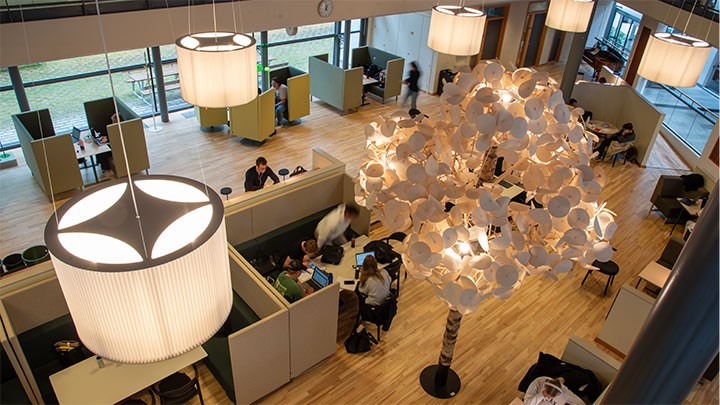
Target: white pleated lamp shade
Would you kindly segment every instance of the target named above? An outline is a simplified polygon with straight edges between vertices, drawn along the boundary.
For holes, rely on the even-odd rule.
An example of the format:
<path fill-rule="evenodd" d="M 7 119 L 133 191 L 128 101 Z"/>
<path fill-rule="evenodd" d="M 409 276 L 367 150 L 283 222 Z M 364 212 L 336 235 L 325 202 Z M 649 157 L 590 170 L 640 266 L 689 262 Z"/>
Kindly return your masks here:
<path fill-rule="evenodd" d="M 173 176 L 139 176 L 133 179 L 134 199 L 127 179 L 104 184 L 75 197 L 61 207 L 46 225 L 45 238 L 57 276 L 80 339 L 91 352 L 110 360 L 122 363 L 150 363 L 178 356 L 202 344 L 215 334 L 226 320 L 232 305 L 232 294 L 226 233 L 222 201 L 215 192 L 196 181 Z"/>
<path fill-rule="evenodd" d="M 475 55 L 480 52 L 486 21 L 486 14 L 482 11 L 471 8 L 459 6 L 435 6 L 432 11 L 428 40 L 428 47 L 440 53 L 458 56 L 466 56 Z"/>
<path fill-rule="evenodd" d="M 711 49 L 710 45 L 706 42 L 689 36 L 669 33 L 654 33 L 649 39 L 638 68 L 638 74 L 648 80 L 665 85 L 679 87 L 691 87 L 695 86 L 709 56 Z"/>
<path fill-rule="evenodd" d="M 551 0 L 548 9 L 545 25 L 551 28 L 562 31 L 579 33 L 587 31 L 594 5 L 593 0 Z"/>
<path fill-rule="evenodd" d="M 208 108 L 221 108 L 242 105 L 254 100 L 257 96 L 257 59 L 255 39 L 247 35 L 227 32 L 206 32 L 193 34 L 179 38 L 176 42 L 177 58 L 182 98 L 190 104 Z"/>

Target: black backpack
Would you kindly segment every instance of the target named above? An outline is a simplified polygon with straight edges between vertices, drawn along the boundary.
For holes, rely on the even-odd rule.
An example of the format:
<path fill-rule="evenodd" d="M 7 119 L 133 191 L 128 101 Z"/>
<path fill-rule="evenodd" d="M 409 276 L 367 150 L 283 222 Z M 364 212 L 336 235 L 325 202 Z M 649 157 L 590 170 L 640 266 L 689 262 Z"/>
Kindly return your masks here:
<path fill-rule="evenodd" d="M 375 257 L 378 263 L 387 264 L 393 262 L 396 258 L 400 258 L 400 254 L 394 251 L 391 245 L 384 241 L 376 240 L 377 241 L 372 241 L 367 244 L 363 247 L 364 252 L 375 251 Z"/>
<path fill-rule="evenodd" d="M 347 352 L 349 353 L 356 354 L 370 351 L 373 344 L 378 344 L 377 340 L 363 328 L 359 333 L 355 328 L 345 342 L 344 344 Z"/>
<path fill-rule="evenodd" d="M 297 166 L 289 175 L 289 177 L 291 177 L 307 172 L 307 171 L 304 167 L 300 166 Z"/>
<path fill-rule="evenodd" d="M 322 252 L 321 262 L 324 263 L 336 265 L 339 264 L 344 254 L 344 249 L 340 246 L 327 245 L 323 247 Z"/>

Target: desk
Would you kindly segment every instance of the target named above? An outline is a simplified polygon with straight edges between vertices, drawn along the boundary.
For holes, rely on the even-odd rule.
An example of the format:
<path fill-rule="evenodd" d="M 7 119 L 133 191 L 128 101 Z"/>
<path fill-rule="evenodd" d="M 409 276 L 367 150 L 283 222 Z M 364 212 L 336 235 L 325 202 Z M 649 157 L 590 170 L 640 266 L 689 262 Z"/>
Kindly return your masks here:
<path fill-rule="evenodd" d="M 587 129 L 603 138 L 607 136 L 616 134 L 620 130 L 616 125 L 611 123 L 598 120 L 588 120 L 586 127 Z"/>
<path fill-rule="evenodd" d="M 79 141 L 73 144 L 77 159 L 84 159 L 89 157 L 91 160 L 91 165 L 95 179 L 95 183 L 98 183 L 99 181 L 96 169 L 97 164 L 95 160 L 95 156 L 102 153 L 111 152 L 110 144 L 97 145 L 90 134 L 90 131 L 83 131 L 81 134 L 81 140 L 83 140 L 84 145 L 84 149 L 80 149 Z"/>
<path fill-rule="evenodd" d="M 641 281 L 645 281 L 645 282 L 660 288 L 663 288 L 669 277 L 671 270 L 661 265 L 656 262 L 652 261 L 643 269 L 639 275 L 639 279 L 637 285 L 636 283 L 636 288 L 639 287 Z"/>
<path fill-rule="evenodd" d="M 356 271 L 353 267 L 355 264 L 355 254 L 363 252 L 364 246 L 371 241 L 368 236 L 362 235 L 356 239 L 355 249 L 351 247 L 351 241 L 343 245 L 344 253 L 342 259 L 338 265 L 323 263 L 318 259 L 314 259 L 312 262 L 325 271 L 333 274 L 335 281 L 339 283 L 341 289 L 345 290 L 354 291 L 357 283 L 354 277 Z M 312 272 L 303 274 L 298 281 L 305 282 L 311 278 Z M 346 285 L 344 281 L 353 279 L 354 283 Z"/>
<path fill-rule="evenodd" d="M 691 205 L 687 205 L 682 202 L 685 199 L 681 198 L 677 198 L 678 203 L 691 218 L 695 218 L 699 216 L 702 211 L 701 204 L 702 206 L 702 199 L 698 199 L 695 203 Z M 675 220 L 671 229 L 670 236 L 672 234 L 676 226 L 680 221 L 683 216 L 681 213 Z"/>
<path fill-rule="evenodd" d="M 159 362 L 147 364 L 122 364 L 104 360 L 105 368 L 99 369 L 96 358 L 92 357 L 50 376 L 50 380 L 60 404 L 111 404 L 116 403 L 150 386 L 168 376 L 205 358 L 207 354 L 201 346 L 193 350 L 175 358 Z"/>
<path fill-rule="evenodd" d="M 363 75 L 362 83 L 363 87 L 362 104 L 360 105 L 367 105 L 370 103 L 366 103 L 365 100 L 366 87 L 370 85 L 378 83 L 378 80 L 371 78 L 367 76 Z"/>

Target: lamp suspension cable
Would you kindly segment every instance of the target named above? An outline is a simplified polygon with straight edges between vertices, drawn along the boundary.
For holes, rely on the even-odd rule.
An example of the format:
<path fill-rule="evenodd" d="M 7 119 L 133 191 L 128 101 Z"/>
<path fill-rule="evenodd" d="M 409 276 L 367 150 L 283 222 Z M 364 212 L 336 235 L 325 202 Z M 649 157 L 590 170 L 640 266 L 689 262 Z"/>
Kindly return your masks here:
<path fill-rule="evenodd" d="M 687 29 L 689 25 L 690 20 L 697 4 L 698 0 L 695 0 L 695 2 L 689 14 L 688 19 L 686 23 L 685 27 L 683 31 L 684 34 L 687 34 Z"/>
<path fill-rule="evenodd" d="M 213 0 L 212 3 L 213 21 L 214 26 L 215 40 L 217 43 L 217 26 L 216 11 L 215 0 Z"/>
<path fill-rule="evenodd" d="M 238 32 L 237 29 L 236 17 L 234 0 L 232 0 L 231 3 L 232 14 L 233 18 L 233 22 L 234 32 L 236 33 Z"/>
<path fill-rule="evenodd" d="M 679 19 L 680 11 L 681 13 L 682 8 L 678 7 L 678 11 L 676 15 L 675 19 L 672 26 L 670 27 L 674 29 L 676 27 L 678 19 Z"/>
<path fill-rule="evenodd" d="M 138 224 L 140 234 L 144 251 L 146 257 L 149 256 L 147 249 L 142 223 L 139 213 L 134 187 L 132 181 L 132 176 L 129 164 L 124 138 L 122 126 L 120 120 L 120 116 L 114 87 L 114 83 L 111 72 L 108 53 L 100 9 L 99 8 L 99 0 L 95 0 L 99 27 L 108 74 L 115 113 L 118 119 L 118 128 L 128 179 L 128 186 L 133 202 L 133 206 Z"/>
<path fill-rule="evenodd" d="M 45 163 L 46 172 L 48 177 L 48 181 L 54 217 L 57 225 L 59 222 L 54 195 L 51 172 L 49 168 L 49 164 L 46 147 L 45 137 L 43 131 L 43 126 L 41 123 L 40 111 L 39 108 L 36 112 L 41 139 L 41 143 L 43 151 L 43 155 Z M 28 64 L 32 63 L 24 18 L 24 14 L 22 4 L 20 4 L 20 12 L 27 58 Z M 35 80 L 31 80 L 31 87 L 35 87 Z"/>
<path fill-rule="evenodd" d="M 191 0 L 188 0 L 188 35 L 192 33 L 191 26 Z"/>

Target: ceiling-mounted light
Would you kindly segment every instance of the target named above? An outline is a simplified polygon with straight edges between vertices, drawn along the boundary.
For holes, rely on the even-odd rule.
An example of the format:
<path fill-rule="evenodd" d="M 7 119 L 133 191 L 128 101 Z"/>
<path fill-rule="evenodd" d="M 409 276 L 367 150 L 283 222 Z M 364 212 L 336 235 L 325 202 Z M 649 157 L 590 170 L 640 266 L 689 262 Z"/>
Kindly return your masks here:
<path fill-rule="evenodd" d="M 562 31 L 579 33 L 587 31 L 594 5 L 593 0 L 551 0 L 548 9 L 545 25 L 551 28 Z"/>
<path fill-rule="evenodd" d="M 451 55 L 462 56 L 476 55 L 480 52 L 486 20 L 486 13 L 479 10 L 462 6 L 446 6 L 433 6 L 427 46 L 438 52 Z"/>
<path fill-rule="evenodd" d="M 665 85 L 679 87 L 691 87 L 695 86 L 709 56 L 711 48 L 707 42 L 685 35 L 662 32 L 650 36 L 638 68 L 638 74 L 648 80 Z"/>
<path fill-rule="evenodd" d="M 210 108 L 220 108 L 243 105 L 257 98 L 257 59 L 255 39 L 247 35 L 229 32 L 205 32 L 192 34 L 179 38 L 176 42 L 177 58 L 182 98 L 189 103 L 198 106 Z"/>
<path fill-rule="evenodd" d="M 101 356 L 121 363 L 149 363 L 174 357 L 195 348 L 213 336 L 226 320 L 232 304 L 232 295 L 223 207 L 220 197 L 211 189 L 196 181 L 180 177 L 152 175 L 136 177 L 105 183 L 75 197 L 63 205 L 47 223 L 45 237 L 55 270 L 79 336 L 88 349 Z"/>

